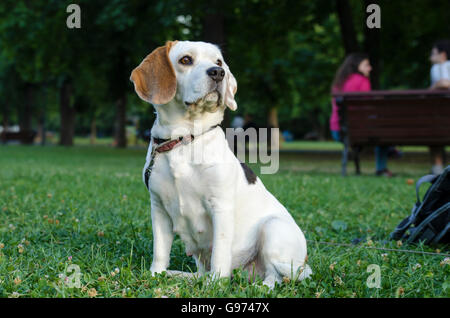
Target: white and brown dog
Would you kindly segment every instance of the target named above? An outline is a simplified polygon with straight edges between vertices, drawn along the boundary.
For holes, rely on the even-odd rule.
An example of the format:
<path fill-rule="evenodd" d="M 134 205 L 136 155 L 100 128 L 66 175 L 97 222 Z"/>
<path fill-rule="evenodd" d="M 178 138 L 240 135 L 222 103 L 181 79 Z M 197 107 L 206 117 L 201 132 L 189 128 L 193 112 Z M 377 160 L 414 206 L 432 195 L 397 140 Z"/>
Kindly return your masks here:
<path fill-rule="evenodd" d="M 210 271 L 214 277 L 230 277 L 233 269 L 242 268 L 263 278 L 265 284 L 271 288 L 285 276 L 300 280 L 310 276 L 312 272 L 307 263 L 307 247 L 304 235 L 284 206 L 266 189 L 260 179 L 246 166 L 240 163 L 229 147 L 223 131 L 218 125 L 222 122 L 226 106 L 235 111 L 237 106 L 234 96 L 237 89 L 237 83 L 217 46 L 204 42 L 174 41 L 156 49 L 144 59 L 130 76 L 139 97 L 155 106 L 157 117 L 151 131 L 152 138 L 147 155 L 143 176 L 150 193 L 153 236 L 153 261 L 151 267 L 152 274 L 163 272 L 188 276 L 192 274 L 175 271 L 167 271 L 174 234 L 178 234 L 186 246 L 186 254 L 194 257 L 199 275 Z M 200 150 L 202 161 L 194 162 L 191 155 Z"/>

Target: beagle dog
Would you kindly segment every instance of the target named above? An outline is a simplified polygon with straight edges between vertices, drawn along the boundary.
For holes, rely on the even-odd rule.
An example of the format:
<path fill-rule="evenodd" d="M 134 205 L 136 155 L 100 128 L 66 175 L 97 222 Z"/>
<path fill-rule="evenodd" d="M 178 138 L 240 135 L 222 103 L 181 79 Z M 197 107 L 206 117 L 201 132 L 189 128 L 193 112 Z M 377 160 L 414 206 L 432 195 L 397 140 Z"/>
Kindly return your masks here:
<path fill-rule="evenodd" d="M 187 255 L 195 259 L 199 275 L 210 273 L 213 278 L 230 277 L 233 269 L 241 268 L 263 279 L 263 283 L 271 288 L 285 277 L 301 280 L 310 276 L 312 272 L 307 263 L 307 245 L 303 233 L 285 207 L 266 189 L 261 181 L 245 164 L 241 164 L 229 147 L 223 131 L 218 125 L 222 122 L 226 107 L 236 111 L 237 105 L 234 97 L 237 90 L 237 83 L 218 47 L 210 43 L 186 41 L 169 41 L 164 46 L 156 48 L 133 70 L 130 78 L 139 97 L 154 106 L 157 116 L 151 131 L 151 138 L 143 173 L 143 179 L 150 193 L 153 240 L 153 259 L 151 267 L 152 275 L 163 272 L 173 275 L 191 276 L 196 274 L 168 270 L 171 248 L 174 236 L 178 234 L 184 243 Z"/>

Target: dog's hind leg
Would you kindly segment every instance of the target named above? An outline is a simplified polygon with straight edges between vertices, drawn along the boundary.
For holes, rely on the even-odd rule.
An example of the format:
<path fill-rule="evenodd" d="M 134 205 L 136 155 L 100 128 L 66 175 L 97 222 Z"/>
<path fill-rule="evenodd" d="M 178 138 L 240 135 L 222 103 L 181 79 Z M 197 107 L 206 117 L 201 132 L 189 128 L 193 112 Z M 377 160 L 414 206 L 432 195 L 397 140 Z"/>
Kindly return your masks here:
<path fill-rule="evenodd" d="M 267 264 L 266 266 L 266 270 L 264 276 L 263 285 L 265 285 L 269 287 L 269 289 L 273 289 L 275 287 L 275 283 L 281 283 L 281 278 L 276 269 L 271 265 Z"/>
<path fill-rule="evenodd" d="M 275 217 L 266 221 L 262 226 L 260 236 L 260 248 L 259 255 L 264 265 L 265 271 L 264 284 L 272 288 L 276 282 L 281 282 L 282 278 L 286 277 L 293 280 L 301 280 L 309 277 L 312 273 L 311 268 L 306 264 L 307 256 L 306 240 L 302 232 L 293 221 Z"/>

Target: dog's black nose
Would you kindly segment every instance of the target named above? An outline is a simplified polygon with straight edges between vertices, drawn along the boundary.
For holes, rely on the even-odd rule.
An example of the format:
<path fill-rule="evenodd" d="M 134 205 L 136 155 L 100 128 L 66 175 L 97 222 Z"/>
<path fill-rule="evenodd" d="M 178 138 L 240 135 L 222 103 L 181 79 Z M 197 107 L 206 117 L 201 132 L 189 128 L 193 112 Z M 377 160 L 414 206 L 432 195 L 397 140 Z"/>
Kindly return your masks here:
<path fill-rule="evenodd" d="M 223 68 L 219 67 L 212 67 L 208 69 L 207 70 L 206 72 L 208 76 L 210 76 L 215 82 L 219 82 L 222 81 L 225 75 L 225 72 Z"/>

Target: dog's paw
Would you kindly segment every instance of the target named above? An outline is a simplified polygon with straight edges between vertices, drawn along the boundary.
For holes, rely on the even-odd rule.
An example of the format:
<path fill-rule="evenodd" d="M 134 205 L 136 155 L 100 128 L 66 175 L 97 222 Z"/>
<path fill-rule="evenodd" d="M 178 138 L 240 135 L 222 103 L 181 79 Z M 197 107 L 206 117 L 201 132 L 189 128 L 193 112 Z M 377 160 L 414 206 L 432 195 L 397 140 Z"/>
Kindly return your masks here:
<path fill-rule="evenodd" d="M 276 283 L 280 284 L 281 283 L 281 279 L 278 278 L 278 277 L 271 275 L 266 277 L 265 278 L 263 282 L 263 286 L 264 286 L 268 287 L 268 291 L 271 292 L 274 290 Z"/>
<path fill-rule="evenodd" d="M 223 276 L 216 272 L 209 272 L 204 275 L 205 277 L 205 282 L 207 286 L 215 286 L 218 284 L 222 284 L 229 280 L 229 277 Z"/>
<path fill-rule="evenodd" d="M 207 276 L 208 280 L 211 282 L 218 281 L 221 277 L 219 273 L 215 272 L 209 272 Z"/>
<path fill-rule="evenodd" d="M 299 280 L 302 280 L 307 279 L 311 277 L 313 273 L 311 268 L 307 263 L 301 272 L 299 278 Z"/>
<path fill-rule="evenodd" d="M 231 277 L 231 273 L 224 273 L 216 271 L 213 271 L 208 273 L 208 276 L 211 281 L 217 281 L 225 279 L 229 279 Z"/>
<path fill-rule="evenodd" d="M 154 277 L 163 273 L 164 272 L 166 272 L 166 269 L 161 267 L 153 266 L 151 266 L 150 270 L 152 278 L 153 277 Z"/>
<path fill-rule="evenodd" d="M 156 277 L 164 272 L 161 271 L 157 272 L 159 271 L 151 271 L 151 277 Z"/>

